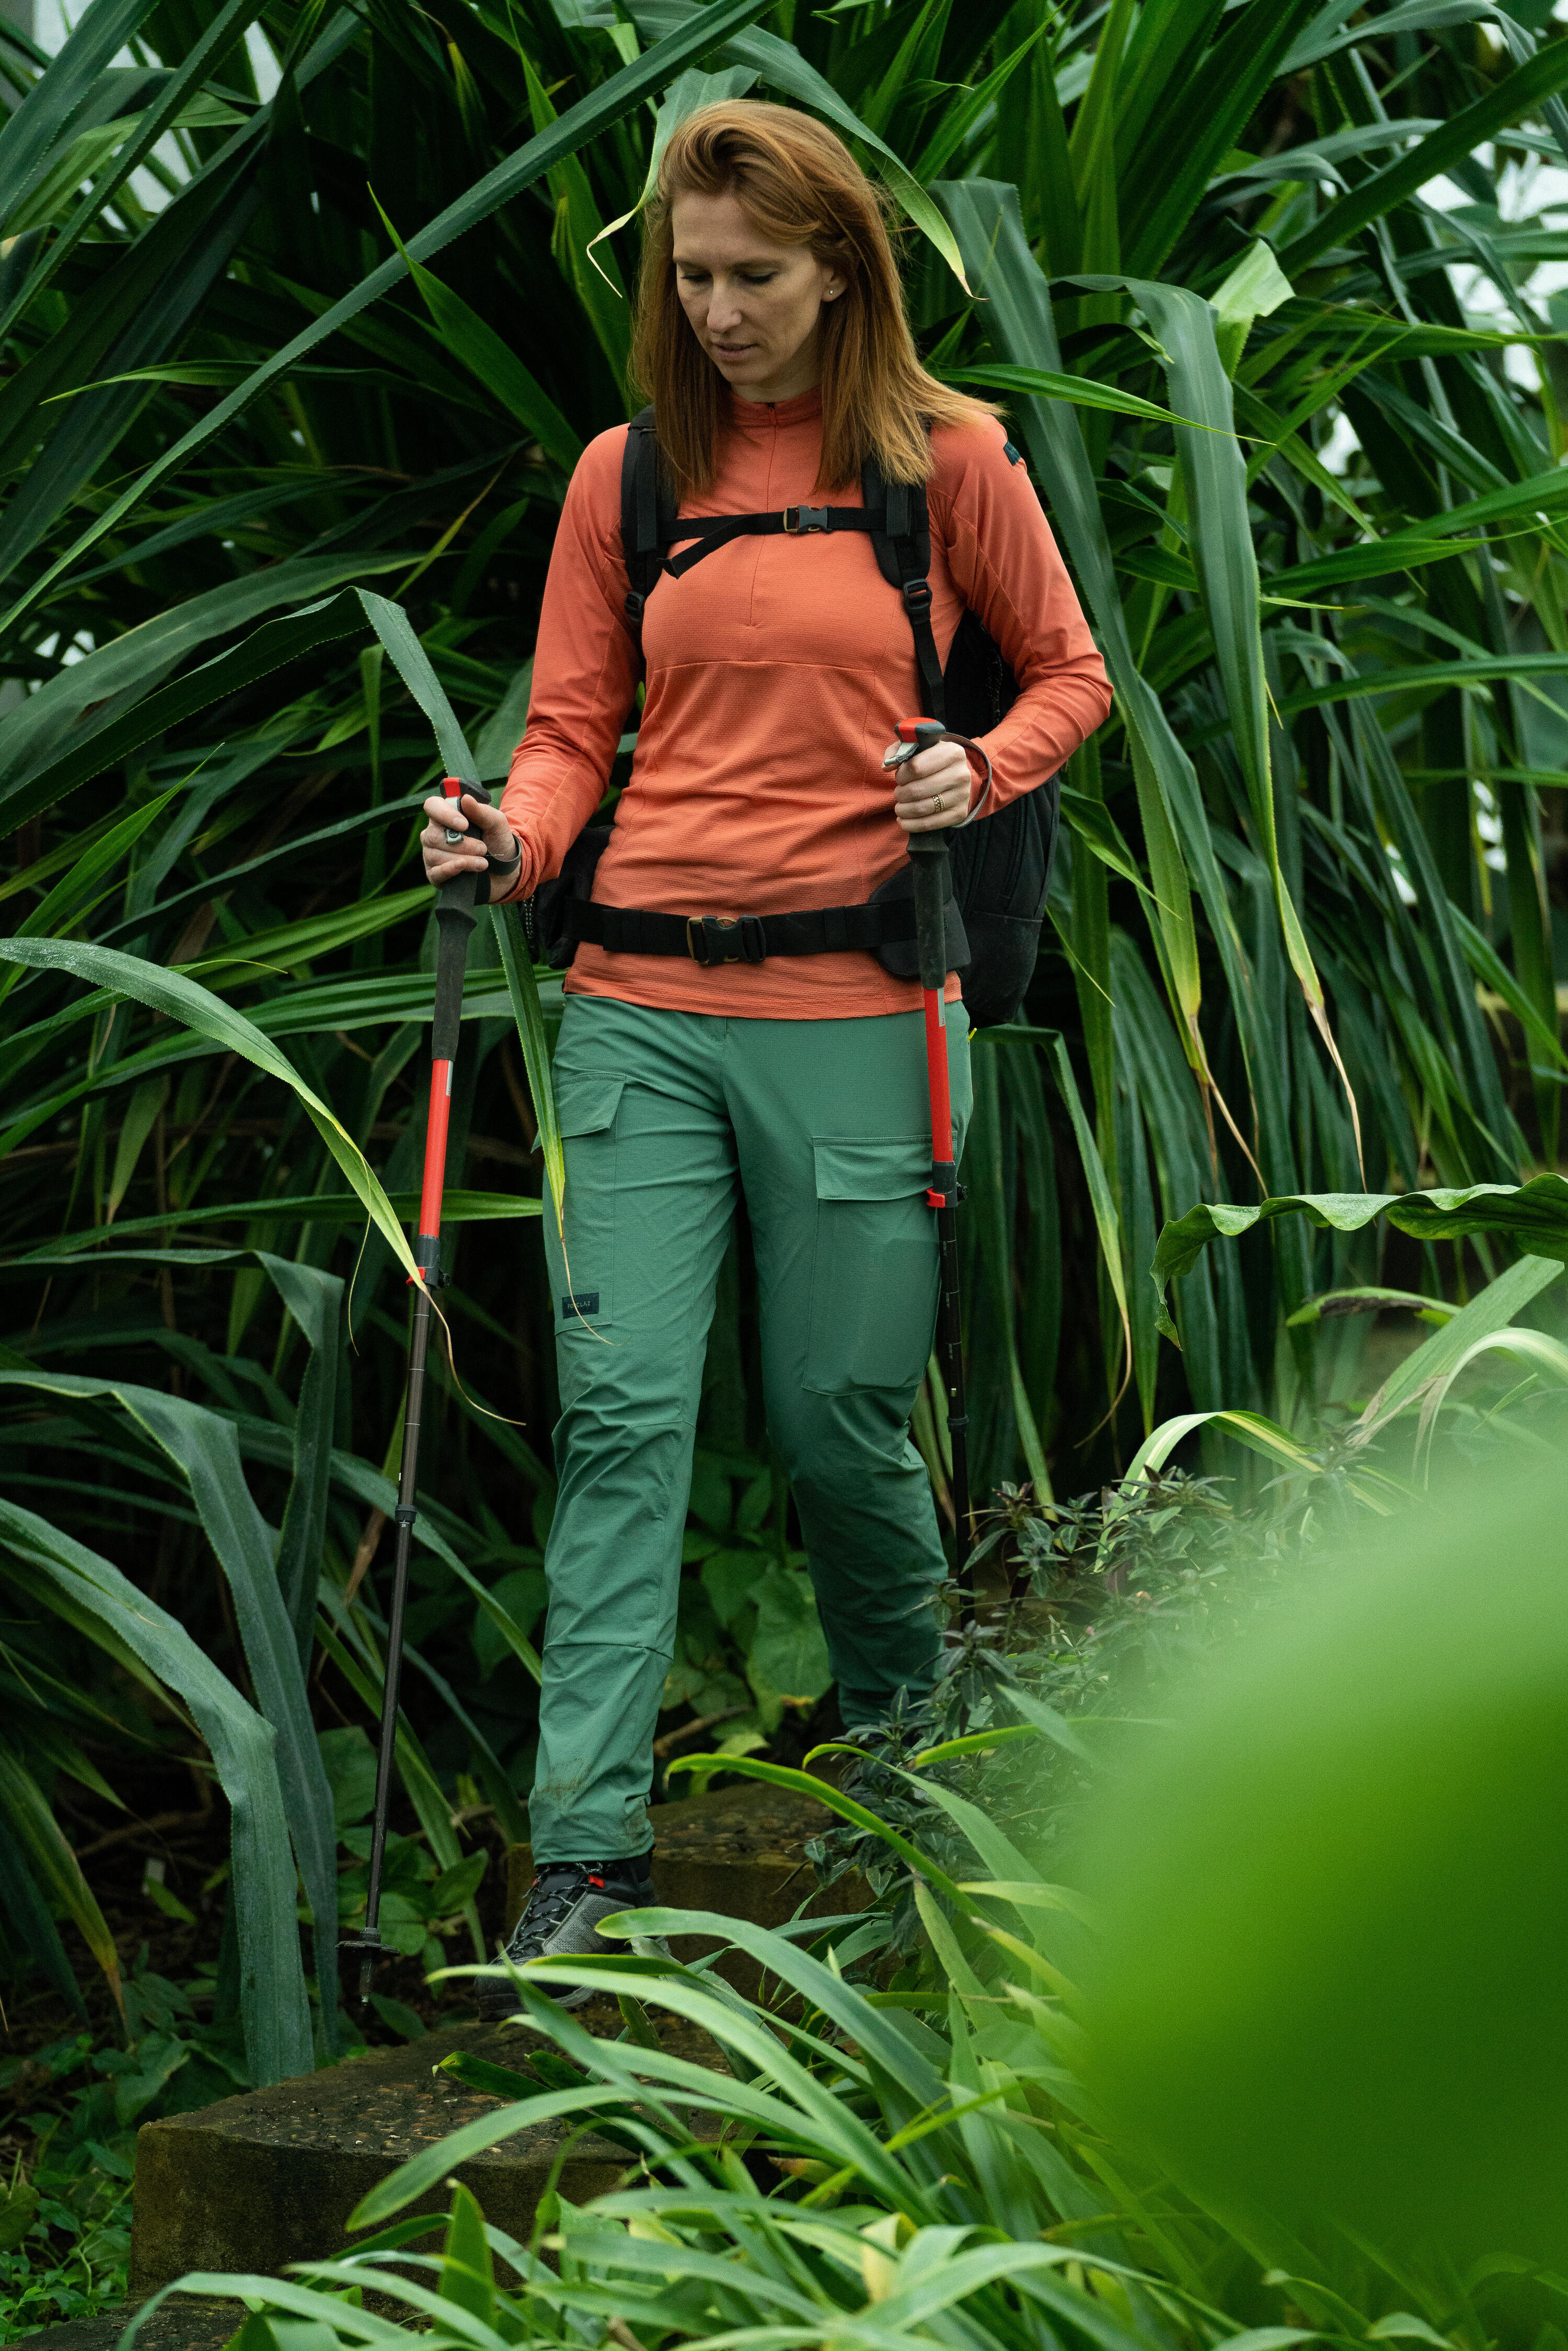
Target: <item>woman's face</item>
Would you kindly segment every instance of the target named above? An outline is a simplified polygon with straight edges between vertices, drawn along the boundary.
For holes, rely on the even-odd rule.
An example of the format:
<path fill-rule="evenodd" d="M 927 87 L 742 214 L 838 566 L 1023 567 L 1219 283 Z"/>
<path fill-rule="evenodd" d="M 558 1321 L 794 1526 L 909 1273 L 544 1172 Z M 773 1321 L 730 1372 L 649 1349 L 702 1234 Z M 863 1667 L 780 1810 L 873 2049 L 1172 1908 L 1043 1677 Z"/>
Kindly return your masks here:
<path fill-rule="evenodd" d="M 822 305 L 842 293 L 842 277 L 833 266 L 819 261 L 808 246 L 775 246 L 757 231 L 733 193 L 713 196 L 682 192 L 672 202 L 675 283 L 684 310 L 703 349 L 738 397 L 768 403 L 791 398 L 817 385 L 820 370 L 820 317 Z"/>

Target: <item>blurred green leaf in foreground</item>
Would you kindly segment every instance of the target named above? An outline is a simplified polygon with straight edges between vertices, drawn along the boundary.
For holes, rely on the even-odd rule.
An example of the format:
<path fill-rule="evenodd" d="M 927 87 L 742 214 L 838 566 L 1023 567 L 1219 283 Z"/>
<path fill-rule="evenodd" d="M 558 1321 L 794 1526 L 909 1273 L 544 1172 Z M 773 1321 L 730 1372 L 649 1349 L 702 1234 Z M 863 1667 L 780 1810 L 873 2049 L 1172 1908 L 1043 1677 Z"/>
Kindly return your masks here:
<path fill-rule="evenodd" d="M 1267 2262 L 1333 2280 L 1374 2250 L 1396 2274 L 1437 2283 L 1502 2254 L 1560 2272 L 1568 2264 L 1568 1875 L 1563 1867 L 1563 1792 L 1568 1766 L 1568 1531 L 1562 1462 L 1468 1477 L 1316 1567 L 1294 1597 L 1212 1658 L 1163 1712 L 1172 1718 L 1104 1793 L 1082 1828 L 1088 1883 L 1104 1915 L 1104 1941 L 1084 1944 L 1090 2082 L 1106 2109 Z"/>

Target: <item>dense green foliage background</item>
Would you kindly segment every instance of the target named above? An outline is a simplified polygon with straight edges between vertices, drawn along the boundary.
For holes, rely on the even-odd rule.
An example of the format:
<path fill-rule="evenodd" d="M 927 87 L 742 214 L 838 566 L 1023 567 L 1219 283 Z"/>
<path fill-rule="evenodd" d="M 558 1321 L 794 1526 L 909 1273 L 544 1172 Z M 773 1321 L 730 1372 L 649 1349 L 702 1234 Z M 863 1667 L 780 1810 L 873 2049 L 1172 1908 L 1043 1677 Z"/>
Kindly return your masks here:
<path fill-rule="evenodd" d="M 214 2050 L 263 2077 L 330 2051 L 336 2002 L 314 2005 L 296 1953 L 296 1868 L 316 1916 L 358 1904 L 352 1778 L 376 1689 L 406 1315 L 401 1267 L 344 1179 L 357 1144 L 404 1216 L 422 1155 L 421 1063 L 434 949 L 412 810 L 440 763 L 358 590 L 403 605 L 491 779 L 522 729 L 533 632 L 559 497 L 585 438 L 623 418 L 633 219 L 661 126 L 710 96 L 752 89 L 815 110 L 843 131 L 902 212 L 911 315 L 931 366 L 1004 397 L 1113 671 L 1117 711 L 1069 771 L 1048 946 L 1020 1026 L 978 1038 L 966 1247 L 977 1479 L 1072 1494 L 1113 1479 L 1166 1416 L 1248 1408 L 1331 1450 L 1387 1368 L 1386 1326 L 1311 1309 L 1346 1287 L 1452 1307 L 1495 1276 L 1491 1321 L 1545 1311 L 1507 1238 L 1448 1246 L 1284 1218 L 1202 1256 L 1175 1292 L 1180 1351 L 1160 1341 L 1151 1267 L 1158 1227 L 1205 1200 L 1519 1182 L 1558 1160 L 1567 637 L 1559 299 L 1531 282 L 1568 246 L 1530 174 L 1568 163 L 1568 42 L 1542 6 L 1340 0 L 847 1 L 445 0 L 436 13 L 385 0 L 93 0 L 51 66 L 0 25 L 0 65 L 18 101 L 0 133 L 0 672 L 16 691 L 0 724 L 5 1332 L 0 1383 L 0 1870 L 7 1959 L 70 2001 L 78 1933 L 114 1988 L 157 1898 L 75 1857 L 140 1817 L 233 1820 L 233 1870 L 191 1831 L 162 1890 L 208 1938 Z M 541 1293 L 536 1117 L 494 927 L 480 925 L 454 1109 L 446 1308 L 458 1355 L 429 1430 L 401 1795 L 407 1957 L 484 1943 L 476 1836 L 523 1834 L 555 1391 Z M 691 1502 L 687 1590 L 662 1739 L 790 1754 L 832 1719 L 809 1585 L 758 1413 L 753 1283 L 743 1232 L 721 1285 Z M 944 1497 L 940 1428 L 924 1399 L 915 1430 Z M 1483 289 L 1483 322 L 1460 308 L 1453 267 Z"/>

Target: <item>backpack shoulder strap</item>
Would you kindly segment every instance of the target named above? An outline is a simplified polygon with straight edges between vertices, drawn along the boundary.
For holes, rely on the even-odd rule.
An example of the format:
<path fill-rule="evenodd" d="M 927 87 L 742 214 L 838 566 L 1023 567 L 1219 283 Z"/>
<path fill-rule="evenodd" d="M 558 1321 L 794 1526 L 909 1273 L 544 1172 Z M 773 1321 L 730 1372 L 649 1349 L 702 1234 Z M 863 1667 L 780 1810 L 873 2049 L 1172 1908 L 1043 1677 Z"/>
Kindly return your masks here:
<path fill-rule="evenodd" d="M 867 511 L 885 511 L 885 531 L 872 533 L 872 545 L 883 577 L 901 592 L 914 639 L 925 715 L 946 722 L 943 673 L 930 622 L 931 593 L 929 586 L 930 540 L 929 513 L 925 483 L 888 482 L 873 455 L 862 468 L 862 499 Z"/>
<path fill-rule="evenodd" d="M 623 559 L 630 585 L 624 609 L 629 628 L 640 649 L 643 615 L 646 601 L 661 573 L 664 549 L 673 533 L 676 512 L 660 461 L 653 406 L 647 406 L 631 421 L 623 453 L 621 477 L 621 531 Z"/>

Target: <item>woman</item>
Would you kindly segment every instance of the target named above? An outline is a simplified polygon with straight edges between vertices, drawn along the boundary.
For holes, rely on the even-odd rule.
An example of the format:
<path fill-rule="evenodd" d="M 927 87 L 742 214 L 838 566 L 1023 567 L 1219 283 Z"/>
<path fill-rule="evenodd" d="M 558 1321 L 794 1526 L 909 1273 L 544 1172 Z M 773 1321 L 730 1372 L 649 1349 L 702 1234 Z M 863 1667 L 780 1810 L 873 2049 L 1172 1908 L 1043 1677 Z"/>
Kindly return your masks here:
<path fill-rule="evenodd" d="M 672 1650 L 693 1438 L 716 1279 L 742 1191 L 755 1236 L 768 1429 L 791 1480 L 845 1722 L 861 1727 L 932 1681 L 939 1646 L 933 1596 L 946 1572 L 928 1481 L 907 1426 L 933 1335 L 936 1270 L 919 991 L 862 951 L 716 962 L 624 948 L 579 946 L 553 1071 L 567 1164 L 565 1259 L 546 1220 L 561 1391 L 538 1771 L 529 1811 L 537 1878 L 507 1953 L 514 1960 L 606 1949 L 596 1921 L 649 1899 L 651 1742 Z M 862 533 L 733 538 L 653 589 L 636 644 L 620 534 L 623 426 L 593 441 L 570 482 L 548 571 L 528 728 L 498 809 L 461 801 L 465 846 L 444 847 L 451 804 L 432 799 L 423 852 L 431 882 L 486 867 L 494 897 L 528 897 L 560 864 L 600 802 L 643 666 L 647 686 L 632 771 L 592 884 L 595 905 L 727 917 L 862 904 L 905 863 L 908 833 L 965 824 L 983 786 L 961 747 L 937 744 L 888 778 L 882 755 L 921 697 L 909 620 Z M 989 410 L 937 383 L 917 363 L 878 196 L 839 141 L 813 119 L 768 103 L 726 102 L 691 116 L 668 143 L 647 228 L 635 354 L 682 517 L 772 514 L 827 495 L 853 507 L 868 456 L 890 481 L 927 482 L 933 630 L 943 660 L 967 605 L 985 623 L 1019 680 L 1018 700 L 987 739 L 992 808 L 1049 778 L 1104 718 L 1111 700 L 1103 668 L 1026 473 Z M 947 976 L 946 1026 L 958 1132 L 970 1106 L 967 1025 L 956 975 Z M 499 2013 L 514 2004 L 504 1979 L 485 1994 Z"/>

